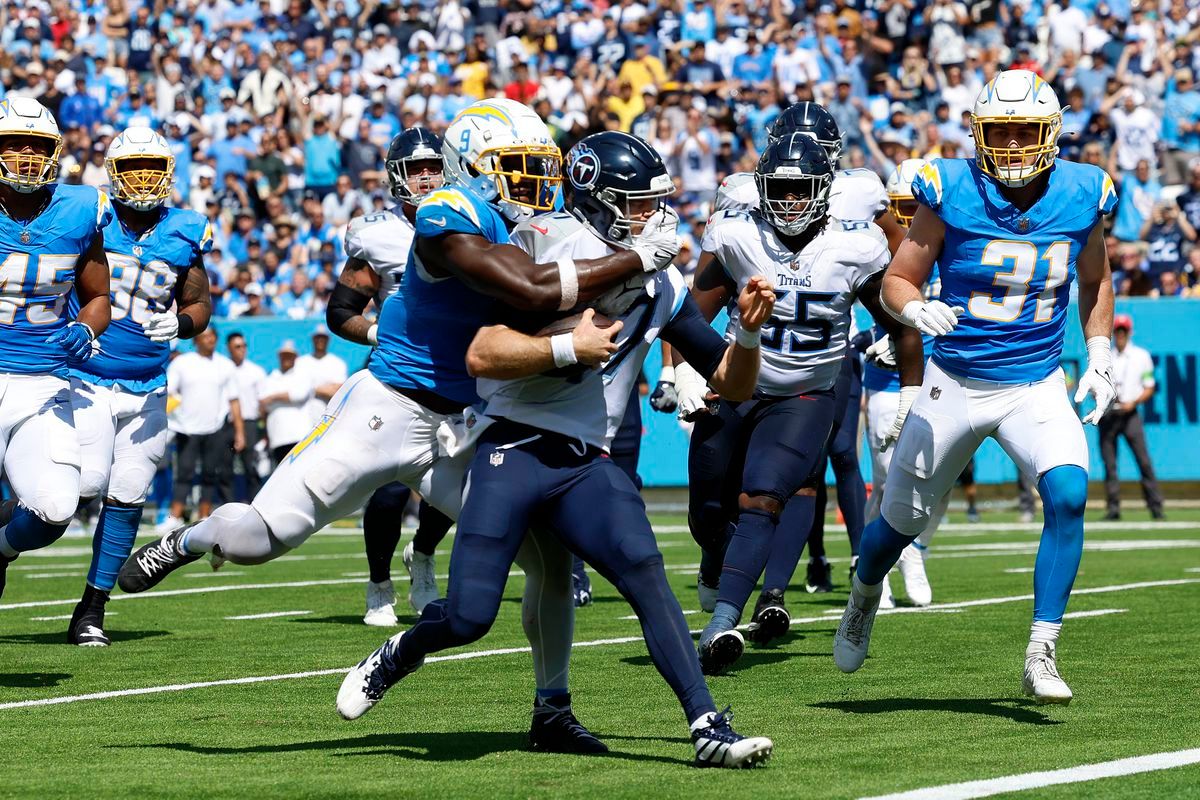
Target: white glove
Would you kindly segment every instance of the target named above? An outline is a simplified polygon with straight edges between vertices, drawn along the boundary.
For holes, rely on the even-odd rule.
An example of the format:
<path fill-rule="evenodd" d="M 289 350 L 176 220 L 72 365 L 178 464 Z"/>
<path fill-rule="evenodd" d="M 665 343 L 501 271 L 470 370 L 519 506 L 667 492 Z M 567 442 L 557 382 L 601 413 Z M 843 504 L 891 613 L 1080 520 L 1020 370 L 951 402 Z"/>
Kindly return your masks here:
<path fill-rule="evenodd" d="M 880 452 L 885 452 L 898 440 L 912 404 L 920 390 L 920 386 L 901 386 L 899 394 L 899 402 L 896 416 L 890 429 L 884 434 Z"/>
<path fill-rule="evenodd" d="M 168 342 L 178 336 L 179 324 L 177 314 L 170 312 L 155 313 L 142 326 L 148 338 L 154 342 Z"/>
<path fill-rule="evenodd" d="M 1088 368 L 1079 380 L 1077 391 L 1074 398 L 1076 403 L 1081 403 L 1090 395 L 1095 399 L 1095 408 L 1083 417 L 1084 424 L 1098 424 L 1113 402 L 1116 394 L 1113 382 L 1110 344 L 1108 338 L 1103 336 L 1095 336 L 1088 339 L 1086 343 L 1088 354 Z"/>
<path fill-rule="evenodd" d="M 889 335 L 885 334 L 864 351 L 864 356 L 868 362 L 881 369 L 895 372 L 898 368 L 895 347 Z"/>
<path fill-rule="evenodd" d="M 675 211 L 668 206 L 654 214 L 645 222 L 642 232 L 632 239 L 631 249 L 642 258 L 644 272 L 651 273 L 664 269 L 671 265 L 681 248 L 677 232 L 679 218 Z"/>
<path fill-rule="evenodd" d="M 678 415 L 680 419 L 690 420 L 694 414 L 707 409 L 706 395 L 709 391 L 709 387 L 704 379 L 696 370 L 686 363 L 681 363 L 675 367 L 675 389 L 678 400 Z"/>
<path fill-rule="evenodd" d="M 965 309 L 960 306 L 950 307 L 938 300 L 926 302 L 917 300 L 913 300 L 905 305 L 899 316 L 900 321 L 919 330 L 923 335 L 936 336 L 947 334 L 957 326 L 957 318 L 964 313 Z"/>

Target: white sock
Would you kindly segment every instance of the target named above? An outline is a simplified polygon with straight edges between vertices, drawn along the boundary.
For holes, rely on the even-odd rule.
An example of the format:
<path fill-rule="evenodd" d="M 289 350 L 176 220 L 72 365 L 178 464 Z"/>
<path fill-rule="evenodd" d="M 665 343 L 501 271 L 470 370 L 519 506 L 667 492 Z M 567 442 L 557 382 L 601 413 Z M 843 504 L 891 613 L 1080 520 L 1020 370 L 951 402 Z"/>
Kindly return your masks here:
<path fill-rule="evenodd" d="M 5 533 L 7 526 L 4 528 L 0 528 L 0 555 L 10 559 L 14 558 L 19 554 L 8 542 Z"/>
<path fill-rule="evenodd" d="M 884 585 L 884 582 L 872 585 L 862 582 L 856 573 L 853 578 L 853 591 L 864 598 L 876 598 L 881 597 Z"/>
<path fill-rule="evenodd" d="M 1057 640 L 1062 627 L 1062 623 L 1055 623 L 1039 621 L 1034 621 L 1031 626 L 1030 639 L 1030 643 L 1046 643 L 1055 644 Z"/>
<path fill-rule="evenodd" d="M 690 730 L 693 732 L 710 726 L 712 719 L 716 716 L 716 712 L 707 712 L 690 723 Z"/>

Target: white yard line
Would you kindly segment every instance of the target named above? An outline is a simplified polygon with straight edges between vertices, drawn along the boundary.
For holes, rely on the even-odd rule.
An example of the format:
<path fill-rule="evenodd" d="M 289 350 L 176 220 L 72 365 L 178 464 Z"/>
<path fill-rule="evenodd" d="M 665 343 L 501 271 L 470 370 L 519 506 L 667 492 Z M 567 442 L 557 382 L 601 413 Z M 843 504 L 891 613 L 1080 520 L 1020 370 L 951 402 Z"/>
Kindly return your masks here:
<path fill-rule="evenodd" d="M 967 800 L 1014 792 L 1163 770 L 1200 763 L 1200 747 L 1181 751 L 1165 752 L 1055 770 L 1026 773 L 997 778 L 951 784 L 871 797 L 862 800 Z"/>
<path fill-rule="evenodd" d="M 1003 570 L 1004 573 L 1015 574 L 1025 574 L 1034 572 L 1034 567 L 1021 567 L 1019 568 L 1007 568 Z"/>
<path fill-rule="evenodd" d="M 85 571 L 72 571 L 68 572 L 58 572 L 36 573 L 31 573 L 23 576 L 28 579 L 48 579 L 83 576 L 87 574 Z"/>
<path fill-rule="evenodd" d="M 221 569 L 222 570 L 194 572 L 185 573 L 185 577 L 195 579 L 218 577 L 222 577 L 241 576 L 247 574 L 242 571 Z"/>
<path fill-rule="evenodd" d="M 224 617 L 225 620 L 255 620 L 273 618 L 298 616 L 307 615 L 313 613 L 311 610 L 296 610 L 294 611 L 287 611 L 269 612 L 256 614 L 229 616 Z"/>
<path fill-rule="evenodd" d="M 71 613 L 66 615 L 42 616 L 29 618 L 32 621 L 46 621 L 69 620 L 74 616 Z M 105 616 L 108 617 L 114 616 L 118 614 L 118 612 L 107 611 Z"/>
<path fill-rule="evenodd" d="M 306 678 L 345 673 L 349 668 L 330 669 L 265 676 L 259 676 L 119 690 L 69 696 L 26 700 L 0 703 L 0 711 L 28 707 L 53 705 L 111 698 L 181 691 L 219 686 L 237 685 Z M 895 609 L 879 613 L 919 613 L 942 612 L 952 609 L 1030 600 L 1032 595 L 992 598 L 914 608 Z M 1142 582 L 1074 590 L 1073 594 L 1105 593 L 1145 588 L 1196 584 L 1200 582 L 1199 578 Z M 492 650 L 470 651 L 443 656 L 426 657 L 426 663 L 463 660 L 531 652 L 529 647 L 513 647 Z M 643 641 L 641 636 L 629 636 L 573 643 L 574 648 L 604 646 Z M 793 620 L 794 623 L 828 621 L 827 617 Z M 331 583 L 343 583 L 347 581 L 335 581 Z M 701 631 L 693 630 L 693 635 Z"/>
<path fill-rule="evenodd" d="M 1192 521 L 1171 521 L 1113 522 L 1097 521 L 1085 523 L 1085 530 L 1090 531 L 1163 531 L 1174 530 L 1189 531 L 1200 530 L 1200 522 Z M 972 534 L 982 534 L 1000 532 L 1008 533 L 1019 532 L 1041 533 L 1043 526 L 1042 522 L 1028 523 L 945 523 L 938 527 L 938 536 L 945 533 Z M 689 533 L 688 525 L 659 525 L 654 527 L 655 532 L 661 534 Z"/>
<path fill-rule="evenodd" d="M 1064 614 L 1064 619 L 1073 619 L 1102 616 L 1114 614 L 1126 613 L 1128 609 L 1098 609 L 1085 611 L 1069 612 Z"/>

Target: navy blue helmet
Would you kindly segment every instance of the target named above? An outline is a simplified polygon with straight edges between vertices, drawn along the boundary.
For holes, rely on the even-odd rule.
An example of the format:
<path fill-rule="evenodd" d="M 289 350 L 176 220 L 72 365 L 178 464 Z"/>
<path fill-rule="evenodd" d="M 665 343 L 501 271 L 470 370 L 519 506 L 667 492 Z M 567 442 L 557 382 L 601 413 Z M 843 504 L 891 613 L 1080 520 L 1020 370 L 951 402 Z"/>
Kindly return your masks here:
<path fill-rule="evenodd" d="M 404 130 L 393 138 L 387 153 L 385 163 L 390 194 L 397 200 L 414 205 L 430 193 L 444 185 L 444 166 L 442 158 L 442 140 L 438 135 L 425 128 L 413 127 Z"/>
<path fill-rule="evenodd" d="M 804 133 L 817 141 L 825 150 L 830 161 L 836 168 L 843 146 L 841 134 L 836 121 L 830 112 L 822 106 L 813 102 L 799 102 L 785 109 L 775 120 L 768 132 L 768 141 L 773 142 L 790 133 Z"/>
<path fill-rule="evenodd" d="M 605 131 L 584 137 L 567 154 L 565 169 L 566 182 L 565 207 L 578 218 L 588 224 L 602 239 L 621 243 L 631 236 L 631 224 L 647 210 L 658 210 L 675 187 L 660 156 L 641 138 L 619 131 Z"/>
<path fill-rule="evenodd" d="M 755 168 L 755 180 L 759 195 L 759 214 L 780 233 L 789 236 L 798 236 L 818 222 L 823 223 L 827 213 L 834 170 L 826 152 L 813 138 L 803 133 L 790 133 L 768 145 Z"/>

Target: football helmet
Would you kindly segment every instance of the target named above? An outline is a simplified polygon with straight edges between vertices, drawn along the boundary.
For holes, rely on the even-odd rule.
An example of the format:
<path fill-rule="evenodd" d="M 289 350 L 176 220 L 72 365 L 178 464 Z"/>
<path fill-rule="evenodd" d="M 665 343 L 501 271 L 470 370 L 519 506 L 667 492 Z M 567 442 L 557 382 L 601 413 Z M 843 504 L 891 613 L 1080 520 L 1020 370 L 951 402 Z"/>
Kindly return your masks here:
<path fill-rule="evenodd" d="M 536 213 L 552 210 L 561 180 L 562 155 L 546 124 L 530 108 L 513 100 L 501 98 L 479 101 L 460 111 L 444 133 L 443 152 L 447 181 L 470 189 L 487 201 L 494 203 L 503 216 L 515 223 L 530 218 Z"/>
<path fill-rule="evenodd" d="M 52 113 L 34 98 L 11 95 L 0 101 L 0 181 L 21 193 L 32 193 L 54 182 L 58 175 L 63 139 L 58 125 Z M 22 139 L 32 139 L 37 141 L 23 143 Z"/>
<path fill-rule="evenodd" d="M 1025 186 L 1038 175 L 1051 167 L 1058 153 L 1057 141 L 1062 129 L 1062 109 L 1054 89 L 1034 72 L 1026 70 L 1005 70 L 987 83 L 976 100 L 971 117 L 972 132 L 975 143 L 977 165 L 981 171 L 1009 187 Z M 988 140 L 988 130 L 994 125 L 1029 125 L 1035 130 L 1036 138 L 1032 143 L 1014 147 L 1009 142 L 1002 146 L 992 146 Z"/>
<path fill-rule="evenodd" d="M 825 150 L 830 162 L 836 169 L 843 147 L 842 136 L 836 121 L 828 110 L 816 103 L 807 101 L 794 104 L 783 111 L 773 123 L 768 132 L 768 143 L 779 140 L 789 133 L 803 133 L 816 140 Z"/>
<path fill-rule="evenodd" d="M 602 238 L 615 243 L 626 244 L 634 232 L 631 227 L 641 221 L 633 216 L 648 210 L 652 213 L 662 207 L 665 198 L 674 192 L 675 186 L 660 156 L 644 141 L 630 134 L 618 131 L 605 131 L 585 137 L 568 152 L 565 165 L 566 187 L 566 209 L 587 224 Z"/>
<path fill-rule="evenodd" d="M 759 214 L 780 233 L 789 236 L 797 236 L 805 232 L 814 224 L 825 219 L 829 204 L 829 195 L 833 180 L 833 168 L 824 148 L 815 139 L 804 133 L 791 133 L 767 146 L 755 169 L 755 179 L 760 198 Z"/>
<path fill-rule="evenodd" d="M 113 200 L 139 211 L 149 211 L 159 206 L 169 198 L 173 187 L 175 159 L 166 140 L 147 126 L 131 126 L 118 135 L 110 143 L 105 160 L 105 168 L 109 179 Z"/>
<path fill-rule="evenodd" d="M 910 226 L 915 215 L 917 203 L 913 195 L 912 184 L 920 170 L 928 163 L 923 159 L 915 158 L 902 161 L 893 171 L 889 177 L 886 186 L 886 190 L 889 200 L 889 207 L 898 222 L 906 227 Z"/>
<path fill-rule="evenodd" d="M 443 143 L 441 137 L 422 127 L 413 127 L 402 131 L 391 141 L 385 161 L 389 192 L 396 200 L 413 205 L 417 204 L 429 194 L 442 186 L 444 181 Z M 436 162 L 436 171 L 432 170 L 432 162 Z"/>

